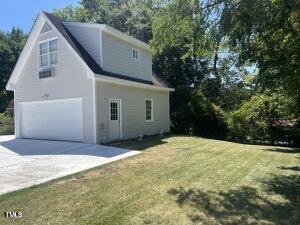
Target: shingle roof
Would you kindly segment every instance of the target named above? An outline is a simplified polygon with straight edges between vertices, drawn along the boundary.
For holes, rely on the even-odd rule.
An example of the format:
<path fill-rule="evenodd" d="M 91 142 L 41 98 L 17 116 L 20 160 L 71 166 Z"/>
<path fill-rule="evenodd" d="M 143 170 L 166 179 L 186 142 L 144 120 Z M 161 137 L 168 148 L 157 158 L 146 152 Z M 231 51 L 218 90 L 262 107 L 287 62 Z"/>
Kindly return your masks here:
<path fill-rule="evenodd" d="M 146 80 L 132 77 L 120 74 L 110 72 L 103 70 L 100 66 L 79 42 L 68 30 L 63 24 L 63 21 L 59 18 L 47 12 L 43 11 L 43 12 L 46 16 L 61 34 L 77 53 L 89 67 L 94 73 L 99 74 L 106 76 L 122 79 L 132 81 L 148 84 L 161 87 L 169 87 L 169 86 L 166 81 L 165 81 L 160 77 L 157 74 L 153 73 L 153 81 Z"/>

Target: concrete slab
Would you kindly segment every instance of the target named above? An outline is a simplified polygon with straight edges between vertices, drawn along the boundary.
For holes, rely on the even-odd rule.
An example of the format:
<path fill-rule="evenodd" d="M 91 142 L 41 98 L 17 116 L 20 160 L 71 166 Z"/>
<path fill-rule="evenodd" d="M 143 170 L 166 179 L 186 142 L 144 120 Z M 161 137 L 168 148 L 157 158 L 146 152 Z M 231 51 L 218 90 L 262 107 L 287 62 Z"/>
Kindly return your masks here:
<path fill-rule="evenodd" d="M 138 151 L 134 151 L 118 148 L 99 145 L 87 144 L 72 142 L 53 141 L 24 139 L 15 139 L 14 136 L 0 136 L 0 194 L 6 193 L 52 180 L 57 178 L 75 173 L 127 157 L 141 153 Z"/>

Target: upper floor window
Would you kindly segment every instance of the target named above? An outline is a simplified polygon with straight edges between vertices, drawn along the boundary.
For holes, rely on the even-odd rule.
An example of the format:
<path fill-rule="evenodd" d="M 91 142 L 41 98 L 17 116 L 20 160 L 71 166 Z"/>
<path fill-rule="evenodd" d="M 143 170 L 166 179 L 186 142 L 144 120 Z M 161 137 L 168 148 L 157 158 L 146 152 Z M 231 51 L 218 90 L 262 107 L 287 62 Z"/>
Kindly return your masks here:
<path fill-rule="evenodd" d="M 132 57 L 133 59 L 137 59 L 138 61 L 139 57 L 139 51 L 138 50 L 133 48 L 132 51 Z"/>
<path fill-rule="evenodd" d="M 58 64 L 58 54 L 57 39 L 55 39 L 53 40 L 47 41 L 39 44 L 39 62 L 40 68 L 51 67 L 49 66 L 54 65 Z"/>

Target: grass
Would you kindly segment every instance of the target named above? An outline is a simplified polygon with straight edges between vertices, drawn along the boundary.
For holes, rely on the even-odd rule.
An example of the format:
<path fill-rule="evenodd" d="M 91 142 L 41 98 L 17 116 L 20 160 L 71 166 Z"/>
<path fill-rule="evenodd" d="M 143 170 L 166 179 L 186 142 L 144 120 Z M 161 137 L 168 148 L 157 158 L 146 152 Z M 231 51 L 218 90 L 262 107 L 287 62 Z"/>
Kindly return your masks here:
<path fill-rule="evenodd" d="M 0 217 L 0 224 L 105 224 L 183 224 L 300 224 L 300 184 L 299 149 L 237 144 L 229 142 L 194 137 L 180 136 L 170 136 L 164 138 L 152 137 L 142 141 L 133 141 L 118 143 L 117 146 L 132 149 L 144 150 L 142 154 L 83 172 L 30 188 L 0 196 L 0 210 L 5 211 L 22 211 L 23 215 L 21 219 L 13 220 Z"/>

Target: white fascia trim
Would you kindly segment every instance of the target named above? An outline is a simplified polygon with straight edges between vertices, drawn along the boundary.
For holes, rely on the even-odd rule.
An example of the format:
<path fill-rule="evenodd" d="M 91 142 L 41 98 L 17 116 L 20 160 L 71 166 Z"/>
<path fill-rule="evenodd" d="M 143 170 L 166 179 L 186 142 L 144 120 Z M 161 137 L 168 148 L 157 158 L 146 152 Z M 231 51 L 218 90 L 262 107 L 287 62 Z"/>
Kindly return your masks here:
<path fill-rule="evenodd" d="M 150 45 L 147 44 L 139 40 L 120 31 L 108 25 L 104 24 L 94 24 L 86 23 L 68 22 L 63 22 L 63 24 L 68 25 L 74 26 L 78 26 L 94 28 L 98 28 L 103 31 L 111 35 L 124 41 L 128 42 L 145 50 L 151 52 L 151 50 Z"/>
<path fill-rule="evenodd" d="M 172 88 L 161 87 L 148 84 L 140 83 L 141 82 L 130 81 L 122 79 L 111 77 L 106 76 L 98 74 L 95 74 L 95 77 L 97 81 L 101 81 L 107 83 L 111 83 L 126 86 L 136 87 L 138 88 L 154 90 L 161 91 L 165 91 L 170 92 L 176 90 Z"/>
<path fill-rule="evenodd" d="M 33 44 L 35 43 L 44 24 L 45 20 L 45 19 L 40 12 L 39 14 L 34 25 L 33 26 L 32 30 L 29 35 L 25 45 L 16 64 L 12 73 L 6 86 L 6 90 L 11 90 L 12 92 L 15 88 L 16 83 L 25 64 L 32 50 L 35 45 Z"/>

